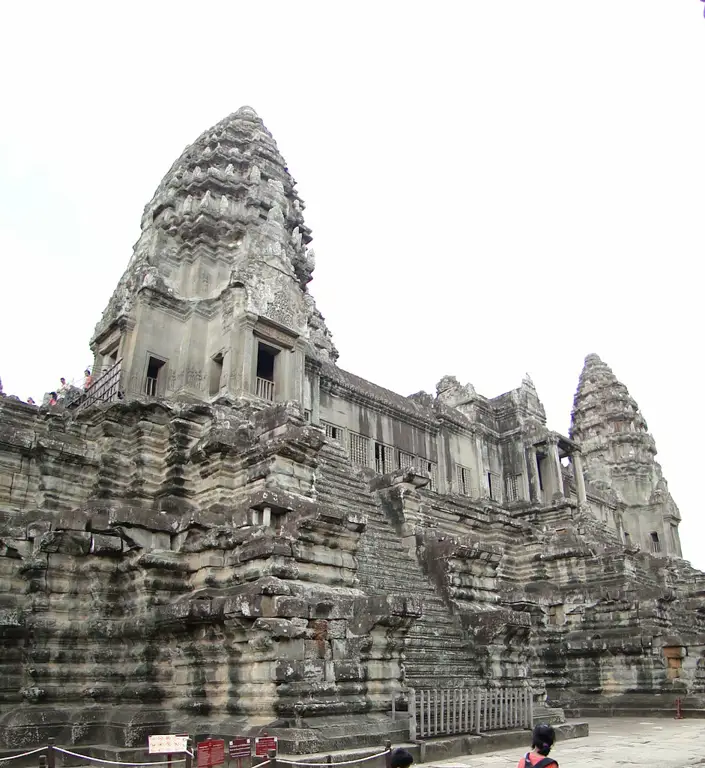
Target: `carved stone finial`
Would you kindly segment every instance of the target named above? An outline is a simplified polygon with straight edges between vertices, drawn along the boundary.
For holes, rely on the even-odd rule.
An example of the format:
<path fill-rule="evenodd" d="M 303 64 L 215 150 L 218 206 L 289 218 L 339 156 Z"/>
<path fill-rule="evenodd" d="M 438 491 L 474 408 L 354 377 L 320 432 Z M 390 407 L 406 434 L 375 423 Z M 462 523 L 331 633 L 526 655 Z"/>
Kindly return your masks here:
<path fill-rule="evenodd" d="M 283 226 L 285 222 L 284 215 L 281 207 L 276 201 L 269 210 L 267 217 L 268 222 L 274 222 Z"/>

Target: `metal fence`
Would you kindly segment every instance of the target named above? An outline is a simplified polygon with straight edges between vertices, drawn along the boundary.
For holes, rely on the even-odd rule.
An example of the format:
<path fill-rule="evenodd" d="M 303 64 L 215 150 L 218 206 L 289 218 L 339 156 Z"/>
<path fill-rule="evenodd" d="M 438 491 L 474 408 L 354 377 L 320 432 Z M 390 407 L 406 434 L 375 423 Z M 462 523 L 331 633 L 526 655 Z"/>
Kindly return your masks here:
<path fill-rule="evenodd" d="M 89 389 L 88 388 L 75 404 L 76 409 L 79 410 L 101 402 L 111 402 L 118 399 L 120 390 L 121 374 L 121 358 L 99 376 Z"/>
<path fill-rule="evenodd" d="M 438 689 L 409 689 L 409 719 L 411 740 L 447 735 L 515 729 L 532 729 L 532 692 L 529 686 L 490 689 L 472 688 Z"/>

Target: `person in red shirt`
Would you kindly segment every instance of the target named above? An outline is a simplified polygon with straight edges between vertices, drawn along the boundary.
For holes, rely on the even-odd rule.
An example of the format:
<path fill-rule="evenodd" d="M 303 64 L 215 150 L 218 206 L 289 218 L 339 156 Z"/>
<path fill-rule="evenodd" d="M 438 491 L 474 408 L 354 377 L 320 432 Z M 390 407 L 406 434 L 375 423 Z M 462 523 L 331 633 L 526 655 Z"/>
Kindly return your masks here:
<path fill-rule="evenodd" d="M 517 768 L 558 768 L 558 762 L 554 759 L 548 757 L 555 740 L 555 732 L 552 726 L 544 724 L 539 724 L 534 728 L 532 736 L 532 750 L 525 755 L 519 762 Z"/>

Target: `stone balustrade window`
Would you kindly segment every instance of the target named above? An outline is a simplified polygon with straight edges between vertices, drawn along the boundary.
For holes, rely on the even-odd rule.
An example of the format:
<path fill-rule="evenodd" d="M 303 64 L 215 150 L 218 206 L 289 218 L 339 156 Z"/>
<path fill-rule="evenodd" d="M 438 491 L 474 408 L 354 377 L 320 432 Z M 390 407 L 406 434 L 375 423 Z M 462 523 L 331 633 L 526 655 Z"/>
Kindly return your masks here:
<path fill-rule="evenodd" d="M 342 444 L 344 440 L 344 428 L 329 422 L 321 421 L 321 424 L 324 428 L 326 437 L 337 442 Z"/>
<path fill-rule="evenodd" d="M 459 464 L 456 464 L 456 478 L 457 492 L 462 495 L 469 496 L 471 495 L 471 471 L 470 469 Z"/>
<path fill-rule="evenodd" d="M 505 477 L 505 493 L 507 502 L 512 502 L 520 500 L 520 491 L 522 480 L 522 474 L 512 474 Z"/>
<path fill-rule="evenodd" d="M 375 445 L 375 470 L 380 474 L 385 474 L 393 471 L 397 468 L 395 460 L 395 453 L 392 447 L 376 442 Z"/>
<path fill-rule="evenodd" d="M 432 462 L 422 458 L 420 458 L 420 468 L 429 473 L 431 479 L 427 489 L 434 492 L 438 492 L 438 466 L 436 462 Z"/>
<path fill-rule="evenodd" d="M 651 551 L 653 554 L 657 554 L 661 553 L 662 549 L 660 540 L 657 532 L 650 532 L 650 537 Z"/>
<path fill-rule="evenodd" d="M 163 383 L 166 361 L 150 355 L 148 359 L 147 371 L 144 386 L 144 394 L 150 397 L 155 397 L 163 392 Z"/>
<path fill-rule="evenodd" d="M 353 466 L 360 467 L 369 467 L 369 438 L 353 432 L 349 432 L 349 443 L 350 459 Z"/>
<path fill-rule="evenodd" d="M 398 454 L 399 466 L 400 469 L 410 468 L 415 469 L 416 467 L 416 457 L 412 454 L 410 454 L 400 450 Z"/>
<path fill-rule="evenodd" d="M 500 477 L 497 473 L 488 472 L 487 475 L 489 498 L 494 501 L 501 502 L 501 490 Z"/>

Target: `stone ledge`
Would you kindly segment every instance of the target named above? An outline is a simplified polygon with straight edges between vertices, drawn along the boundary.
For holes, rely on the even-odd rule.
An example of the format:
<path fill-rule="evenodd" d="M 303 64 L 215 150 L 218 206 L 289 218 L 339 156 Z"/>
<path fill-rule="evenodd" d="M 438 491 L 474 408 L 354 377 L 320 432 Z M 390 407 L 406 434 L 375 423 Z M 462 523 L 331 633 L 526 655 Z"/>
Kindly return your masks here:
<path fill-rule="evenodd" d="M 416 745 L 410 749 L 417 762 L 431 763 L 465 755 L 481 754 L 511 748 L 529 748 L 531 743 L 531 731 L 523 730 L 501 731 L 476 735 L 462 735 L 428 740 Z M 557 741 L 575 738 L 587 737 L 589 732 L 588 722 L 571 722 L 554 725 Z"/>

